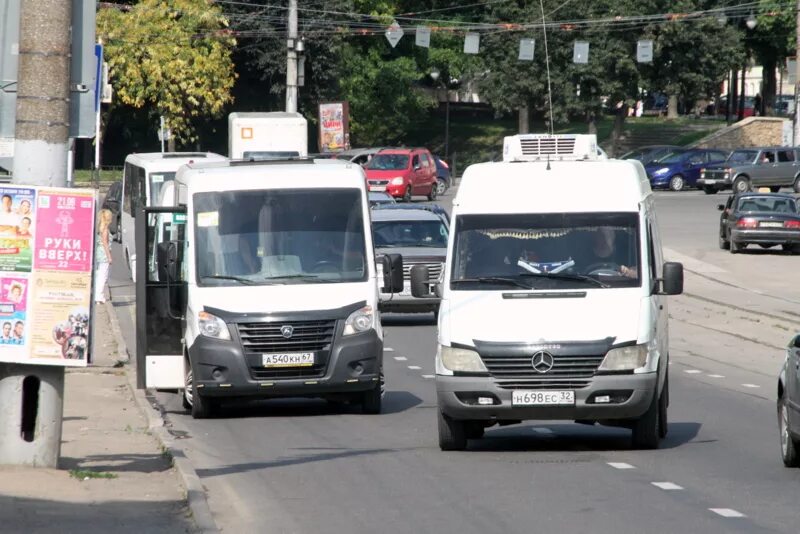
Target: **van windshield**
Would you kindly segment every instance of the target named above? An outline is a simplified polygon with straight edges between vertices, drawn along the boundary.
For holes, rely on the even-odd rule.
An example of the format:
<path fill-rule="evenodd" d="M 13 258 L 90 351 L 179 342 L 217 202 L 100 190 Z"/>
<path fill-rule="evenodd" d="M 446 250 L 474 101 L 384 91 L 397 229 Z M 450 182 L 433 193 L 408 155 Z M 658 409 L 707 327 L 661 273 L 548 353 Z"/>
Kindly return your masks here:
<path fill-rule="evenodd" d="M 514 285 L 538 289 L 637 287 L 641 285 L 640 249 L 637 213 L 555 213 L 551 214 L 472 215 L 459 216 L 455 228 L 455 240 L 451 278 L 451 288 L 461 290 L 479 290 Z"/>
<path fill-rule="evenodd" d="M 149 174 L 150 190 L 150 197 L 147 205 L 159 205 L 161 198 L 161 192 L 166 183 L 174 181 L 177 172 L 154 172 Z"/>
<path fill-rule="evenodd" d="M 197 273 L 198 285 L 233 286 L 237 285 L 333 283 L 365 281 L 368 275 L 361 190 L 356 189 L 298 189 L 294 190 L 265 190 L 198 193 L 193 196 Z"/>

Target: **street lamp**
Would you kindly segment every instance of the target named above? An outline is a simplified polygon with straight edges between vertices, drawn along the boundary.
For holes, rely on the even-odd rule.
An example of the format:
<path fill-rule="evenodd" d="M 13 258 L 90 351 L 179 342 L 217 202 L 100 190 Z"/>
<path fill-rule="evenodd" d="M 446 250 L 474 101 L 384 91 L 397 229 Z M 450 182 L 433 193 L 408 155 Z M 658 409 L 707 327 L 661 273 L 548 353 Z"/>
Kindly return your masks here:
<path fill-rule="evenodd" d="M 757 23 L 757 20 L 751 11 L 751 13 L 747 18 L 745 23 L 748 29 L 752 30 L 756 27 Z"/>
<path fill-rule="evenodd" d="M 443 79 L 441 85 L 445 89 L 446 111 L 445 137 L 444 144 L 444 159 L 448 161 L 449 153 L 449 125 L 450 105 L 449 90 L 447 80 Z M 437 85 L 441 77 L 440 71 L 435 67 L 430 71 L 430 76 L 434 83 Z"/>

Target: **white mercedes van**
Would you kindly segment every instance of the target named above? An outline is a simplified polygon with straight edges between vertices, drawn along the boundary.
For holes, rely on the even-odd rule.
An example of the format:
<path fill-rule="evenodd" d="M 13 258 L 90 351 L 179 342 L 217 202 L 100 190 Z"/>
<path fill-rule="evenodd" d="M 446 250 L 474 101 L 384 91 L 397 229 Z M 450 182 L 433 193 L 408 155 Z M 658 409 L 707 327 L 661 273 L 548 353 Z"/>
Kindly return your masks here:
<path fill-rule="evenodd" d="M 635 448 L 656 448 L 667 431 L 669 345 L 667 296 L 682 293 L 683 265 L 664 261 L 653 197 L 645 171 L 639 162 L 599 158 L 595 136 L 522 135 L 505 138 L 504 161 L 472 165 L 465 171 L 454 205 L 443 283 L 435 289 L 441 296 L 437 347 L 435 359 L 440 448 L 444 450 L 464 450 L 468 440 L 482 438 L 485 428 L 531 420 L 570 420 L 630 427 Z M 425 266 L 412 268 L 412 292 L 424 296 L 430 287 Z"/>
<path fill-rule="evenodd" d="M 149 261 L 138 261 L 137 306 L 137 356 L 139 387 L 182 391 L 184 404 L 196 418 L 212 416 L 221 402 L 228 399 L 286 397 L 315 397 L 359 403 L 365 413 L 379 413 L 383 391 L 383 334 L 378 308 L 379 286 L 398 293 L 403 287 L 402 259 L 398 254 L 383 257 L 381 284 L 378 280 L 364 174 L 359 165 L 299 159 L 286 161 L 196 163 L 182 166 L 161 199 L 173 198 L 173 205 L 143 208 L 137 215 L 137 251 Z"/>

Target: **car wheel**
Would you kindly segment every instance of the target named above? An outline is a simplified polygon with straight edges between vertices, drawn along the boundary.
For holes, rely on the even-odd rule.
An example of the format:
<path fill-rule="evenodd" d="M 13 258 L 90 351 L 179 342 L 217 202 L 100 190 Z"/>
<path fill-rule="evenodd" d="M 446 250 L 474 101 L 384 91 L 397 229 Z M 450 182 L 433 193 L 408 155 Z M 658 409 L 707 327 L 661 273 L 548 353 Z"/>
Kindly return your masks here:
<path fill-rule="evenodd" d="M 465 434 L 467 439 L 471 439 L 476 440 L 484 438 L 485 428 L 482 421 L 469 421 L 465 423 Z"/>
<path fill-rule="evenodd" d="M 796 177 L 792 187 L 795 193 L 800 193 L 800 175 Z"/>
<path fill-rule="evenodd" d="M 708 195 L 716 194 L 719 191 L 714 187 L 708 186 L 704 186 L 703 189 L 704 193 Z"/>
<path fill-rule="evenodd" d="M 678 174 L 672 177 L 669 182 L 669 189 L 673 191 L 680 191 L 684 188 L 685 184 L 685 180 L 684 180 L 683 176 Z"/>
<path fill-rule="evenodd" d="M 641 417 L 635 420 L 632 429 L 631 444 L 634 449 L 658 449 L 660 432 L 660 407 L 664 393 L 663 390 L 660 396 L 656 390 L 648 410 Z"/>
<path fill-rule="evenodd" d="M 662 392 L 659 398 L 659 438 L 664 439 L 668 433 L 668 414 L 669 392 L 669 378 L 667 374 Z"/>
<path fill-rule="evenodd" d="M 800 245 L 796 244 L 782 244 L 782 249 L 787 252 L 791 254 L 800 254 Z"/>
<path fill-rule="evenodd" d="M 362 413 L 371 415 L 380 414 L 382 406 L 383 389 L 382 378 L 372 389 L 362 393 L 361 400 Z"/>
<path fill-rule="evenodd" d="M 452 419 L 445 415 L 440 409 L 437 410 L 438 418 L 438 424 L 439 446 L 442 451 L 460 451 L 465 449 L 467 445 L 467 438 L 465 422 Z"/>
<path fill-rule="evenodd" d="M 428 200 L 432 202 L 436 200 L 438 192 L 438 184 L 431 184 L 431 188 L 427 198 L 428 198 Z"/>
<path fill-rule="evenodd" d="M 409 184 L 406 189 L 402 198 L 402 201 L 408 203 L 412 202 L 412 189 L 410 184 Z"/>
<path fill-rule="evenodd" d="M 722 235 L 720 235 L 719 240 L 719 245 L 720 249 L 724 250 L 728 250 L 730 247 L 730 242 Z"/>
<path fill-rule="evenodd" d="M 786 467 L 800 467 L 800 443 L 792 435 L 789 423 L 789 411 L 785 396 L 781 396 L 778 400 L 778 420 L 781 444 L 781 454 L 783 462 Z"/>
<path fill-rule="evenodd" d="M 729 245 L 729 249 L 732 254 L 736 254 L 740 252 L 743 247 L 743 245 L 735 241 L 731 240 Z"/>
<path fill-rule="evenodd" d="M 771 185 L 770 190 L 773 193 L 777 193 L 780 191 L 781 187 L 779 186 L 772 186 Z"/>
<path fill-rule="evenodd" d="M 437 196 L 445 195 L 444 194 L 447 189 L 447 185 L 445 180 L 443 179 L 437 179 Z"/>
<path fill-rule="evenodd" d="M 745 177 L 738 177 L 733 183 L 732 187 L 734 192 L 738 193 L 742 193 L 749 192 L 751 188 L 750 180 Z"/>

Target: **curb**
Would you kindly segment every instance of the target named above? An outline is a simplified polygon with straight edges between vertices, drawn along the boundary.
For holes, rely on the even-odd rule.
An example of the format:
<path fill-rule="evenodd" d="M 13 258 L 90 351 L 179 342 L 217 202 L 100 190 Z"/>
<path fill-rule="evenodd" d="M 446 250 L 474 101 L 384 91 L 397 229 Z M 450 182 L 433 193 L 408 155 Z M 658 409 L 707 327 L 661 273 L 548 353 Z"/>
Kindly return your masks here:
<path fill-rule="evenodd" d="M 124 369 L 127 383 L 137 405 L 147 420 L 149 430 L 157 439 L 165 452 L 171 456 L 175 468 L 180 482 L 185 492 L 187 503 L 198 532 L 205 534 L 219 534 L 220 531 L 213 518 L 202 483 L 193 466 L 180 445 L 178 445 L 167 429 L 166 423 L 161 413 L 147 397 L 143 390 L 136 389 L 135 368 L 126 365 Z M 131 361 L 111 301 L 107 300 L 105 304 L 111 324 L 112 331 L 117 343 L 120 355 L 127 355 L 128 359 L 122 361 Z"/>

